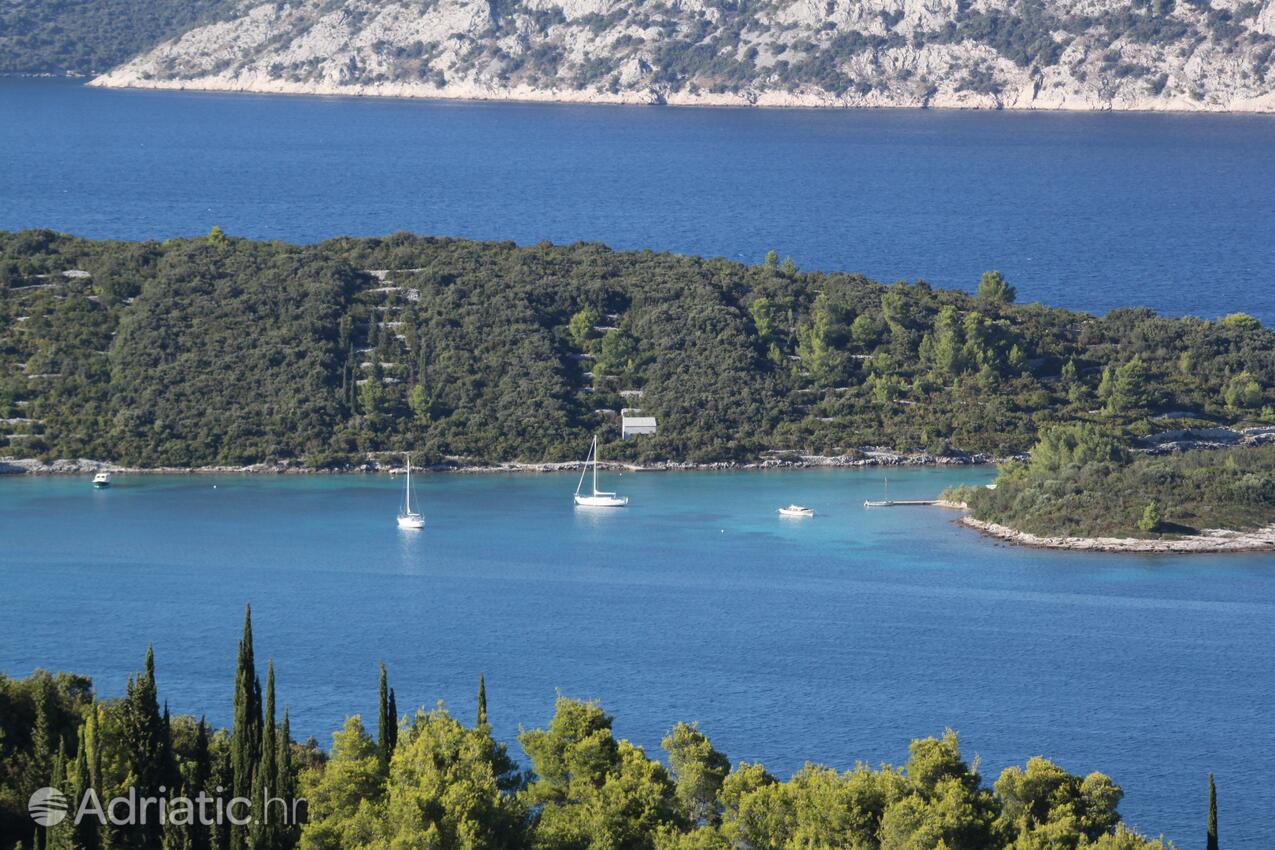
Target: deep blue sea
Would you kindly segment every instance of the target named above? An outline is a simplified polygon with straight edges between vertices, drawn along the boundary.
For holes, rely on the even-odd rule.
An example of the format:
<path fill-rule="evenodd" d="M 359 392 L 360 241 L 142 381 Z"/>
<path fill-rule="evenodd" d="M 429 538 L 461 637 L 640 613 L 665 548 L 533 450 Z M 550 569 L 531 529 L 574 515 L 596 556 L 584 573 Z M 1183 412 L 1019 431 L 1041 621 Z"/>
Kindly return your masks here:
<path fill-rule="evenodd" d="M 886 280 L 923 278 L 936 285 L 972 288 L 984 270 L 999 268 L 1017 285 L 1021 299 L 1099 311 L 1132 304 L 1211 318 L 1239 309 L 1275 323 L 1275 116 L 716 109 L 426 102 L 402 100 L 96 90 L 68 81 L 0 79 L 0 229 L 43 226 L 95 237 L 148 238 L 205 233 L 215 224 L 237 235 L 312 241 L 339 234 L 381 235 L 399 230 L 490 239 L 606 242 L 615 247 L 717 255 L 755 264 L 772 247 L 807 268 L 858 271 Z"/>
<path fill-rule="evenodd" d="M 429 526 L 421 533 L 400 532 L 393 524 L 401 483 L 386 477 L 119 477 L 111 490 L 94 492 L 85 478 L 0 479 L 0 671 L 23 676 L 37 666 L 92 674 L 104 695 L 119 694 L 153 641 L 162 695 L 176 712 L 202 712 L 227 724 L 243 604 L 251 599 L 259 661 L 272 656 L 296 733 L 325 743 L 347 713 L 375 711 L 378 659 L 387 662 L 401 710 L 442 700 L 462 717 L 472 717 L 478 675 L 485 674 L 498 736 L 547 723 L 556 693 L 597 698 L 616 715 L 618 732 L 652 749 L 676 720 L 695 720 L 733 760 L 759 760 L 785 775 L 810 759 L 847 769 L 857 760 L 903 762 L 910 738 L 956 729 L 990 781 L 1006 766 L 1045 753 L 1076 773 L 1102 769 L 1126 787 L 1125 817 L 1147 831 L 1168 833 L 1184 849 L 1203 845 L 1206 771 L 1217 773 L 1226 848 L 1267 850 L 1275 821 L 1275 561 L 1269 556 L 1122 556 L 1036 551 L 999 546 L 951 523 L 952 514 L 933 508 L 864 509 L 861 502 L 883 492 L 880 471 L 806 471 L 775 473 L 638 473 L 606 480 L 633 500 L 629 509 L 593 513 L 572 508 L 573 475 L 428 475 L 418 482 Z M 991 469 L 892 471 L 889 494 L 898 498 L 931 496 L 950 483 L 987 481 Z M 795 500 L 819 510 L 811 520 L 781 520 L 774 509 Z"/>
<path fill-rule="evenodd" d="M 988 776 L 1042 752 L 1076 773 L 1102 769 L 1126 786 L 1125 818 L 1186 848 L 1203 845 L 1206 771 L 1218 774 L 1224 847 L 1268 850 L 1275 814 L 1275 557 L 1261 556 L 1135 557 L 1042 552 L 992 545 L 929 509 L 864 511 L 861 500 L 880 495 L 880 473 L 840 472 L 626 475 L 617 484 L 634 505 L 613 514 L 578 514 L 569 503 L 574 480 L 560 476 L 431 476 L 420 483 L 430 527 L 414 537 L 393 528 L 397 483 L 377 478 L 121 477 L 109 492 L 93 492 L 84 479 L 0 479 L 0 672 L 23 676 L 37 666 L 92 674 L 104 695 L 118 694 L 153 641 L 163 694 L 177 712 L 203 712 L 226 724 L 243 603 L 254 603 L 258 652 L 275 658 L 296 731 L 325 742 L 347 713 L 375 708 L 377 660 L 388 662 L 402 708 L 441 700 L 468 717 L 479 672 L 487 674 L 494 723 L 502 738 L 549 720 L 555 692 L 599 699 L 617 715 L 618 732 L 652 748 L 675 720 L 697 720 L 731 759 L 759 760 L 785 774 L 809 759 L 847 768 L 856 760 L 902 762 L 910 738 L 956 728 Z M 215 224 L 234 234 L 299 241 L 404 231 L 528 242 L 586 240 L 758 262 L 772 246 L 803 266 L 972 288 L 982 270 L 1003 269 L 1024 299 L 1101 312 L 1125 304 L 1211 317 L 1241 309 L 1275 323 L 1275 117 L 633 108 L 101 91 L 62 81 L 0 79 L 0 230 L 42 226 L 93 237 L 152 238 L 203 233 Z M 950 483 L 988 480 L 988 469 L 894 472 L 891 494 L 929 496 Z M 775 506 L 808 501 L 821 511 L 813 521 L 779 521 Z"/>

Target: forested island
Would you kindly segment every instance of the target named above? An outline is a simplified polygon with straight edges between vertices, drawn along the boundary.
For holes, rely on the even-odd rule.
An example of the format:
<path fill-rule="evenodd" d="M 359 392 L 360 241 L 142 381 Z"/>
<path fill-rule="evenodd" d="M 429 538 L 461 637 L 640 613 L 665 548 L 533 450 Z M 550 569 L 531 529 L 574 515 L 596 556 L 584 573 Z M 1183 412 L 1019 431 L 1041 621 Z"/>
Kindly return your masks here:
<path fill-rule="evenodd" d="M 326 752 L 314 741 L 295 742 L 271 663 L 262 676 L 257 666 L 249 615 L 239 646 L 231 729 L 214 729 L 201 717 L 171 716 L 161 695 L 152 651 L 122 698 L 98 699 L 87 677 L 38 671 L 27 679 L 0 679 L 0 847 L 69 850 L 213 848 L 220 850 L 383 850 L 706 850 L 808 848 L 994 850 L 1043 846 L 1101 850 L 1164 850 L 1166 842 L 1145 838 L 1124 827 L 1117 809 L 1124 791 L 1104 774 L 1072 775 L 1043 757 L 1005 769 L 990 787 L 963 756 L 956 733 L 912 741 L 905 765 L 838 769 L 811 763 L 784 780 L 755 763 L 731 763 L 696 724 L 676 723 L 662 742 L 664 760 L 613 734 L 613 718 L 596 703 L 559 696 L 547 727 L 524 730 L 518 737 L 525 765 L 492 736 L 486 687 L 477 675 L 478 696 L 472 724 L 439 706 L 401 713 L 383 665 L 375 723 L 351 715 Z M 77 805 L 90 788 L 102 802 L 128 794 L 170 800 L 169 814 L 182 810 L 179 799 L 247 797 L 252 824 L 206 824 L 200 814 L 137 826 L 102 825 L 91 816 L 38 828 L 25 810 L 31 793 L 45 786 L 60 789 Z M 260 815 L 266 795 L 290 802 L 299 798 L 296 822 L 284 823 L 277 803 L 270 823 Z"/>
<path fill-rule="evenodd" d="M 1120 309 L 1103 316 L 1016 302 L 1014 287 L 996 272 L 985 274 L 975 294 L 933 288 L 923 282 L 883 284 L 849 273 L 804 272 L 772 252 L 758 265 L 650 252 L 617 252 L 597 244 L 519 246 L 405 235 L 296 245 L 233 238 L 215 230 L 205 238 L 110 243 L 36 230 L 0 234 L 0 451 L 17 458 L 90 458 L 140 468 L 267 464 L 300 469 L 347 468 L 410 449 L 419 464 L 579 461 L 598 432 L 607 458 L 634 463 L 761 463 L 819 455 L 853 462 L 875 447 L 960 462 L 1025 453 L 1049 425 L 1090 423 L 1125 445 L 1206 428 L 1257 443 L 1275 420 L 1275 334 L 1242 312 L 1217 319 L 1163 317 L 1146 308 Z M 625 408 L 658 418 L 658 434 L 620 441 L 616 419 Z"/>

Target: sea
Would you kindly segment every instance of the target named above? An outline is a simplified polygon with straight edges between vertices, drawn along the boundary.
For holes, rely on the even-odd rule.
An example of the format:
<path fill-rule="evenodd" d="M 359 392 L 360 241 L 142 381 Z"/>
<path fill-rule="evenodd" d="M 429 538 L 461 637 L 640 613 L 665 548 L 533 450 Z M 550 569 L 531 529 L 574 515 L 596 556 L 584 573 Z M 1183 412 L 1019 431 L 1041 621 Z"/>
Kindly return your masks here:
<path fill-rule="evenodd" d="M 380 235 L 400 231 L 519 242 L 602 242 L 616 248 L 700 254 L 758 264 L 772 248 L 804 268 L 860 272 L 884 281 L 923 279 L 936 286 L 973 289 L 983 271 L 998 269 L 1018 288 L 1019 300 L 1102 312 L 1127 305 L 1213 318 L 1238 310 L 1275 322 L 1275 116 L 716 108 L 442 102 L 391 99 L 104 90 L 65 80 L 0 78 L 0 230 L 44 226 L 93 238 L 151 239 L 206 233 L 213 225 L 238 236 L 311 242 L 338 235 Z"/>
<path fill-rule="evenodd" d="M 654 754 L 675 721 L 695 721 L 732 760 L 760 761 L 782 776 L 810 761 L 841 768 L 906 760 L 909 740 L 954 729 L 989 783 L 1007 766 L 1044 754 L 1074 773 L 1106 772 L 1125 788 L 1124 819 L 1183 848 L 1203 846 L 1207 772 L 1216 773 L 1224 847 L 1266 850 L 1275 823 L 1275 558 L 1268 555 L 1118 555 L 1017 549 L 977 536 L 938 508 L 863 508 L 886 490 L 882 469 L 622 474 L 606 482 L 632 500 L 618 511 L 575 510 L 569 474 L 428 475 L 417 481 L 428 525 L 416 534 L 395 528 L 400 482 L 377 476 L 117 476 L 113 488 L 95 492 L 84 478 L 0 478 L 0 673 L 21 677 L 38 668 L 91 674 L 102 697 L 117 696 L 154 644 L 161 695 L 174 710 L 229 724 L 236 644 L 250 602 L 260 663 L 273 658 L 295 733 L 326 745 L 347 714 L 374 715 L 378 662 L 385 661 L 402 710 L 443 704 L 468 720 L 484 674 L 497 736 L 514 744 L 519 729 L 545 725 L 557 694 L 601 701 L 621 734 Z M 99 90 L 61 80 L 0 79 L 0 229 L 46 227 L 95 238 L 160 239 L 209 231 L 300 242 L 401 230 L 525 243 L 586 241 L 760 262 L 770 248 L 806 267 L 971 289 L 984 269 L 1001 269 L 1026 300 L 1097 312 L 1132 305 L 1211 318 L 1239 310 L 1275 322 L 1275 118 L 1261 116 L 777 110 L 505 104 Z M 991 468 L 891 469 L 891 498 L 929 498 L 951 484 L 990 482 Z M 795 501 L 815 507 L 813 519 L 781 519 L 775 508 Z"/>

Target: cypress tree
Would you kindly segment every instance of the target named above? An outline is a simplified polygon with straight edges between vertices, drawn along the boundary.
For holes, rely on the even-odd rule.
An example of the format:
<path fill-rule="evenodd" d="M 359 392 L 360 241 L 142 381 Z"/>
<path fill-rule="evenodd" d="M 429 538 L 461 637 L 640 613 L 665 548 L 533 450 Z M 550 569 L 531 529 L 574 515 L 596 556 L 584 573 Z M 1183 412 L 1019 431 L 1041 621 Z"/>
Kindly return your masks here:
<path fill-rule="evenodd" d="M 77 751 L 71 778 L 71 806 L 76 809 L 83 797 L 92 786 L 90 763 L 88 751 L 91 743 L 90 733 L 96 706 L 90 708 L 90 716 L 77 732 Z M 80 850 L 97 850 L 101 846 L 97 820 L 89 815 L 73 826 L 73 845 Z"/>
<path fill-rule="evenodd" d="M 478 691 L 477 720 L 478 726 L 482 726 L 488 723 L 487 704 L 487 699 L 485 685 L 485 677 L 480 673 L 480 681 Z"/>
<path fill-rule="evenodd" d="M 251 606 L 246 605 L 244 627 L 239 649 L 233 705 L 234 713 L 231 747 L 231 795 L 251 798 L 255 773 L 260 757 L 262 714 L 260 681 L 255 671 L 254 653 L 251 621 Z M 235 825 L 230 830 L 230 850 L 244 850 L 248 843 L 248 833 L 246 827 Z"/>
<path fill-rule="evenodd" d="M 389 691 L 388 710 L 388 730 L 389 750 L 391 757 L 396 747 L 398 731 L 398 715 L 395 692 L 392 686 Z"/>
<path fill-rule="evenodd" d="M 164 702 L 161 725 L 161 758 L 162 780 L 167 789 L 169 798 L 181 796 L 182 779 L 178 766 L 173 743 L 171 716 L 167 701 Z"/>
<path fill-rule="evenodd" d="M 52 698 L 48 681 L 44 677 L 37 680 L 33 696 L 35 712 L 34 723 L 31 734 L 31 754 L 29 764 L 24 772 L 25 783 L 28 787 L 27 794 L 47 784 L 53 769 L 53 758 L 55 754 L 50 727 L 50 710 Z M 38 834 L 32 846 L 38 847 L 40 841 Z"/>
<path fill-rule="evenodd" d="M 165 762 L 165 724 L 160 712 L 157 695 L 153 648 L 148 647 L 144 672 L 129 679 L 121 714 L 121 732 L 124 755 L 139 798 L 161 796 L 159 788 L 164 785 L 167 772 Z M 162 843 L 162 825 L 157 818 L 149 818 L 146 823 L 121 832 L 121 839 L 126 846 L 156 850 Z"/>
<path fill-rule="evenodd" d="M 188 782 L 187 795 L 193 799 L 198 797 L 201 792 L 210 792 L 212 769 L 208 730 L 205 718 L 201 716 L 198 724 Z M 201 823 L 199 817 L 192 821 L 190 833 L 191 839 L 190 843 L 192 850 L 210 850 L 212 838 L 209 826 Z"/>
<path fill-rule="evenodd" d="M 45 828 L 44 843 L 45 850 L 72 850 L 73 828 L 72 818 L 68 817 L 57 824 Z M 66 762 L 65 741 L 60 739 L 53 763 L 49 787 L 66 791 Z M 78 801 L 73 797 L 68 803 L 71 816 Z"/>
<path fill-rule="evenodd" d="M 389 731 L 390 723 L 388 719 L 389 711 L 388 688 L 388 677 L 385 663 L 381 662 L 379 668 L 378 711 L 377 746 L 378 756 L 383 767 L 387 767 L 391 756 L 390 732 Z"/>
<path fill-rule="evenodd" d="M 289 822 L 279 829 L 276 847 L 282 850 L 293 847 L 298 839 L 298 828 L 291 820 L 293 812 L 293 802 L 296 797 L 295 772 L 293 768 L 289 713 L 285 705 L 278 742 L 276 774 L 279 787 L 278 796 L 287 801 Z"/>
<path fill-rule="evenodd" d="M 272 659 L 268 663 L 263 726 L 259 750 L 259 759 L 254 775 L 254 791 L 252 797 L 252 806 L 256 816 L 252 825 L 253 846 L 262 850 L 274 850 L 279 822 L 278 805 L 266 807 L 266 801 L 278 796 L 277 769 L 277 743 L 275 721 L 275 679 Z"/>
<path fill-rule="evenodd" d="M 87 720 L 88 729 L 86 733 L 86 738 L 89 748 L 89 768 L 90 782 L 100 795 L 103 789 L 100 737 L 100 719 L 98 705 L 95 700 L 91 706 L 90 712 Z"/>
<path fill-rule="evenodd" d="M 1213 773 L 1208 773 L 1209 806 L 1207 828 L 1207 843 L 1206 850 L 1219 850 L 1217 815 L 1217 804 L 1215 783 Z"/>

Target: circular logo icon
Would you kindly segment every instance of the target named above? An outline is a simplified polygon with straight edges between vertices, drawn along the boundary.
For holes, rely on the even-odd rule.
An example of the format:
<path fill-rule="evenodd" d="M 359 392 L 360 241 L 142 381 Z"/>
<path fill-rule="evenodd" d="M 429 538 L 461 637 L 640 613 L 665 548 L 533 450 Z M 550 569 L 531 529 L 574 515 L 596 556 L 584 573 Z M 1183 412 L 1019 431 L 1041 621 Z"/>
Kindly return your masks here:
<path fill-rule="evenodd" d="M 68 801 L 66 797 L 60 790 L 50 787 L 44 787 L 35 791 L 29 799 L 28 808 L 30 815 L 37 824 L 45 827 L 54 826 L 60 823 L 68 816 Z"/>

